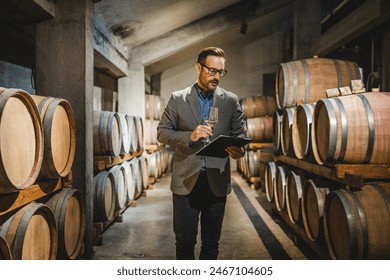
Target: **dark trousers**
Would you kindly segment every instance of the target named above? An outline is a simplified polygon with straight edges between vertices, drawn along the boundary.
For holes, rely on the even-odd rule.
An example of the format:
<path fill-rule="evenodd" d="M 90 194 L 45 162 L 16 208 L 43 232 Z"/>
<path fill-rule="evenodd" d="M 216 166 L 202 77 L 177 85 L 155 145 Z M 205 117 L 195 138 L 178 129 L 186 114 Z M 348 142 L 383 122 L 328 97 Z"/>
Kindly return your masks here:
<path fill-rule="evenodd" d="M 195 259 L 194 250 L 196 242 L 198 230 L 199 217 L 200 215 L 201 233 L 201 250 L 199 258 L 207 260 L 217 259 L 219 253 L 218 249 L 222 226 L 226 201 L 226 197 L 216 197 L 211 191 L 208 183 L 206 174 L 202 172 L 199 177 L 192 191 L 189 195 L 181 195 L 173 194 L 173 214 L 174 230 L 176 238 L 176 258 L 180 260 L 191 259 Z"/>

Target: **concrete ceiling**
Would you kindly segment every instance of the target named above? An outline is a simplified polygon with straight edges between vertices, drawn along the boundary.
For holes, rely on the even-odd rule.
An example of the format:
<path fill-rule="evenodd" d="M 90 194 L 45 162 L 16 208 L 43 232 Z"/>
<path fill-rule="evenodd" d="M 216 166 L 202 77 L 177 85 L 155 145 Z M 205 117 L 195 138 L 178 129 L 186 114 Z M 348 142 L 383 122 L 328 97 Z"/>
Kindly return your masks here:
<path fill-rule="evenodd" d="M 201 0 L 95 0 L 95 10 L 102 18 L 114 35 L 120 38 L 128 46 L 129 60 L 137 60 L 145 65 L 153 73 L 160 72 L 176 63 L 189 59 L 198 51 L 200 46 L 207 43 L 221 45 L 234 40 L 241 40 L 243 35 L 239 33 L 241 25 L 244 21 L 248 23 L 248 36 L 262 29 L 275 30 L 272 26 L 264 26 L 258 19 L 274 14 L 267 24 L 278 24 L 287 18 L 292 19 L 292 4 L 295 0 L 221 0 L 217 1 Z M 288 5 L 289 11 L 284 10 Z"/>
<path fill-rule="evenodd" d="M 122 38 L 129 47 L 140 44 L 207 16 L 235 3 L 244 1 L 238 0 L 222 0 L 218 1 L 200 0 L 108 0 L 104 0 L 99 2 L 95 5 L 97 12 L 100 13 L 114 34 Z"/>

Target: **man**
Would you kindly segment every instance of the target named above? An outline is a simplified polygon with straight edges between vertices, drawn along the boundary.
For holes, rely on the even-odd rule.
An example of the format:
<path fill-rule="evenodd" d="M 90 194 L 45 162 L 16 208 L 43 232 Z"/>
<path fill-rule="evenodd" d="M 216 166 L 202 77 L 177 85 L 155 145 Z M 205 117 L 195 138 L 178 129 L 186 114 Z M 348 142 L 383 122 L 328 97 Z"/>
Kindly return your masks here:
<path fill-rule="evenodd" d="M 158 129 L 158 141 L 175 147 L 172 170 L 171 189 L 173 193 L 173 214 L 174 230 L 176 238 L 176 259 L 195 259 L 194 252 L 200 215 L 202 245 L 199 259 L 217 259 L 219 242 L 227 195 L 231 192 L 231 179 L 229 158 L 203 157 L 194 154 L 204 145 L 202 139 L 209 137 L 211 141 L 220 135 L 226 135 L 242 137 L 247 136 L 244 127 L 243 114 L 236 95 L 217 86 L 226 73 L 224 52 L 221 48 L 209 47 L 200 52 L 195 68 L 198 74 L 198 79 L 194 85 L 179 91 L 173 92 L 163 114 Z M 206 119 L 211 106 L 218 108 L 219 122 L 212 128 L 202 124 L 202 120 Z M 234 159 L 242 157 L 245 152 L 244 148 L 231 146 L 225 151 Z"/>

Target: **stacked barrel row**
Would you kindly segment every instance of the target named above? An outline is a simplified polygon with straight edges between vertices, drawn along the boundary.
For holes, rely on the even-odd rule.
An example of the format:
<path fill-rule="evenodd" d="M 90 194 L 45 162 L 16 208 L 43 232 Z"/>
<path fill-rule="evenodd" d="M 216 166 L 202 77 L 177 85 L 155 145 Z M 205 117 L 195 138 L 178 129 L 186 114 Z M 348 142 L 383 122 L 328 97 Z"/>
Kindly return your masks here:
<path fill-rule="evenodd" d="M 352 163 L 361 164 L 365 163 L 380 164 L 390 164 L 390 142 L 388 130 L 390 121 L 389 111 L 390 93 L 382 92 L 374 93 L 370 92 L 360 94 L 322 99 L 315 103 L 301 105 L 291 108 L 286 108 L 281 112 L 276 112 L 274 116 L 275 127 L 274 132 L 274 147 L 275 153 L 290 156 L 328 166 L 333 166 L 337 163 Z"/>
<path fill-rule="evenodd" d="M 329 180 L 324 180 L 312 174 L 285 164 L 270 162 L 265 166 L 265 190 L 268 201 L 275 204 L 277 211 L 287 213 L 289 223 L 303 229 L 309 242 L 314 242 L 320 246 L 326 246 L 330 257 L 334 259 L 389 259 L 390 242 L 387 237 L 390 231 L 390 182 L 366 183 L 362 188 L 349 188 Z"/>
<path fill-rule="evenodd" d="M 237 160 L 237 168 L 244 178 L 248 180 L 259 179 L 262 185 L 264 178 L 263 174 L 264 164 L 269 161 L 273 160 L 272 146 L 267 148 L 267 144 L 272 144 L 272 135 L 273 119 L 272 117 L 275 111 L 276 106 L 274 97 L 266 96 L 251 96 L 249 97 L 241 98 L 240 103 L 243 113 L 248 137 L 251 138 L 251 143 L 258 144 L 260 145 L 249 145 L 246 156 Z"/>
<path fill-rule="evenodd" d="M 170 171 L 170 168 L 172 160 L 172 154 L 169 149 L 164 148 L 159 150 L 158 150 L 151 153 L 145 153 L 144 156 L 148 159 L 149 163 L 149 177 L 152 179 L 151 182 L 155 182 L 167 172 Z"/>
<path fill-rule="evenodd" d="M 144 156 L 148 158 L 150 163 L 150 171 L 149 176 L 151 180 L 149 181 L 152 183 L 156 182 L 164 173 L 166 173 L 169 167 L 169 150 L 167 150 L 165 146 L 158 142 L 157 137 L 157 128 L 160 122 L 161 118 L 164 108 L 164 101 L 161 96 L 155 95 L 145 94 L 145 114 L 146 118 L 145 123 L 145 143 L 147 146 Z"/>
<path fill-rule="evenodd" d="M 100 223 L 111 222 L 120 214 L 127 209 L 128 206 L 142 194 L 148 185 L 148 176 L 149 168 L 148 159 L 141 157 L 144 147 L 144 123 L 142 117 L 122 113 L 107 111 L 94 111 L 93 131 L 94 133 L 94 156 L 99 160 L 100 156 L 112 158 L 112 160 L 120 158 L 115 165 L 109 164 L 106 167 L 95 170 L 94 183 L 94 223 Z"/>
<path fill-rule="evenodd" d="M 93 113 L 93 130 L 94 156 L 106 156 L 115 157 L 122 155 L 139 152 L 143 149 L 144 143 L 144 130 L 143 121 L 141 117 L 129 115 L 129 114 L 107 111 L 101 111 L 95 110 Z"/>
<path fill-rule="evenodd" d="M 358 67 L 354 62 L 316 58 L 282 63 L 277 73 L 276 88 L 276 97 L 278 108 L 274 115 L 274 154 L 293 157 L 310 162 L 314 165 L 323 165 L 333 168 L 336 163 L 350 164 L 390 164 L 390 93 L 363 93 L 327 98 L 326 93 L 327 89 L 351 86 L 351 81 L 361 79 Z M 390 241 L 387 237 L 390 232 L 390 183 L 366 184 L 357 190 L 333 181 L 326 181 L 314 171 L 309 173 L 302 170 L 295 166 L 284 164 L 283 161 L 271 162 L 266 166 L 265 177 L 265 187 L 267 199 L 274 202 L 278 211 L 286 211 L 291 223 L 303 227 L 309 240 L 320 243 L 325 240 L 330 257 L 336 259 L 388 259 L 390 255 Z"/>
<path fill-rule="evenodd" d="M 16 210 L 4 216 L 8 218 L 0 227 L 0 235 L 4 242 L 0 246 L 0 259 L 30 260 L 77 259 L 82 255 L 84 246 L 85 218 L 85 203 L 82 193 L 77 189 L 71 186 L 67 186 L 52 194 L 44 197 L 36 201 L 31 202 Z M 10 249 L 7 254 L 3 249 L 7 247 Z"/>
<path fill-rule="evenodd" d="M 275 98 L 268 96 L 252 96 L 240 99 L 240 103 L 243 113 L 246 124 L 247 133 L 248 137 L 252 139 L 251 143 L 272 143 L 272 125 L 273 121 L 272 117 L 274 113 L 276 108 L 275 103 Z"/>
<path fill-rule="evenodd" d="M 293 224 L 303 225 L 308 238 L 312 241 L 316 241 L 323 237 L 322 222 L 325 197 L 330 191 L 329 183 L 321 180 L 297 168 L 277 162 L 268 162 L 265 167 L 265 191 L 268 202 L 274 202 L 277 211 L 282 212 L 284 211 L 288 213 L 289 221 Z"/>
<path fill-rule="evenodd" d="M 250 178 L 260 178 L 260 182 L 263 187 L 264 185 L 264 181 L 265 167 L 267 163 L 274 160 L 274 156 L 273 152 L 272 147 L 263 147 L 251 150 L 247 150 L 244 157 L 237 159 L 237 170 L 241 173 L 242 177 L 250 181 Z"/>
<path fill-rule="evenodd" d="M 128 151 L 131 155 L 130 160 L 119 161 L 119 163 L 113 166 L 109 165 L 103 170 L 99 170 L 94 179 L 94 186 L 95 190 L 94 201 L 94 223 L 106 223 L 114 220 L 117 216 L 125 211 L 131 203 L 140 197 L 148 187 L 150 177 L 160 177 L 165 171 L 162 158 L 163 152 L 157 151 L 151 155 L 145 152 L 150 144 L 157 144 L 157 127 L 163 106 L 162 99 L 157 96 L 147 95 L 145 99 L 145 122 L 141 117 L 137 117 L 111 112 L 95 112 L 94 130 L 95 155 L 103 155 L 112 157 L 116 157 L 119 155 L 125 159 Z M 130 141 L 125 141 L 128 137 Z M 126 151 L 125 146 L 129 147 Z"/>
<path fill-rule="evenodd" d="M 145 157 L 134 157 L 132 159 L 113 166 L 97 173 L 94 178 L 94 223 L 112 221 L 117 213 L 122 213 L 134 200 L 138 199 L 148 186 L 149 168 L 149 160 Z"/>
<path fill-rule="evenodd" d="M 0 259 L 76 259 L 82 255 L 85 224 L 85 216 L 84 199 L 81 192 L 70 184 L 65 187 L 60 186 L 62 179 L 68 176 L 71 171 L 75 153 L 76 137 L 75 121 L 71 105 L 64 99 L 32 95 L 20 89 L 10 89 L 0 88 L 0 113 L 1 125 L 0 132 L 1 144 L 0 196 L 3 211 L 7 209 L 7 205 L 12 197 L 17 198 L 22 191 L 27 191 L 36 184 L 48 194 L 38 200 L 22 205 L 15 210 L 6 211 L 0 217 Z"/>

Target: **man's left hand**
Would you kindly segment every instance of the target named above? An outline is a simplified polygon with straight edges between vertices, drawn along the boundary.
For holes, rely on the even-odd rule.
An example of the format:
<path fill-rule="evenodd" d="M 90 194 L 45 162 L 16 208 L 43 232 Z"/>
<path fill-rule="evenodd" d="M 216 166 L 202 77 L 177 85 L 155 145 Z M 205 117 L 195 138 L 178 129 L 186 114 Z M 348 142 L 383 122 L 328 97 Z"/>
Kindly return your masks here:
<path fill-rule="evenodd" d="M 240 158 L 244 155 L 245 151 L 242 147 L 230 146 L 227 149 L 226 147 L 226 151 L 229 155 L 231 157 L 234 159 L 236 159 Z"/>

